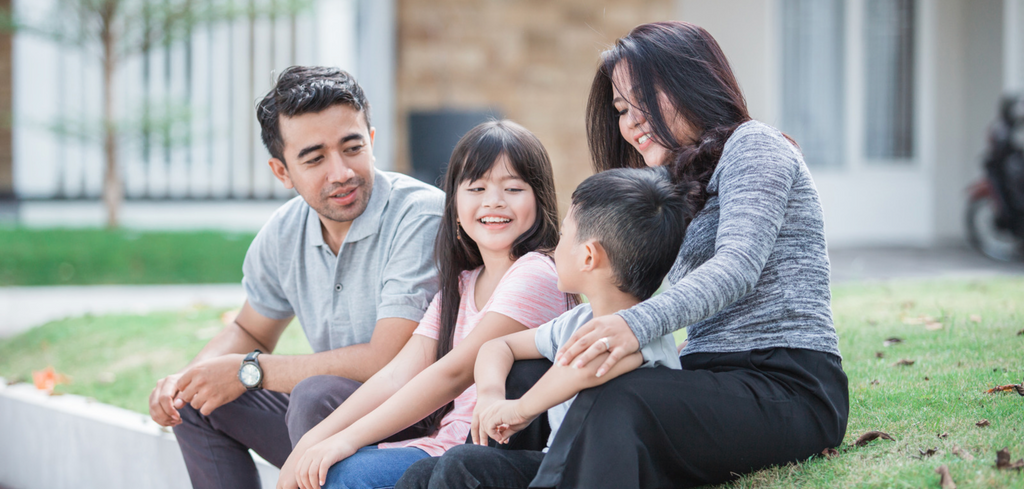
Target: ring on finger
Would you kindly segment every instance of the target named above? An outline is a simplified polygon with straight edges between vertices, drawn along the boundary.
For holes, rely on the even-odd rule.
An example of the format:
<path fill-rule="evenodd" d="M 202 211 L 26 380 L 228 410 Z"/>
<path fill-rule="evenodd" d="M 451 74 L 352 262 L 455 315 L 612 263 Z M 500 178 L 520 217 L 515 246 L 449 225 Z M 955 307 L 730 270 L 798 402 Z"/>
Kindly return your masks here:
<path fill-rule="evenodd" d="M 604 344 L 606 351 L 610 351 L 611 348 L 609 340 L 606 336 L 598 340 Z"/>

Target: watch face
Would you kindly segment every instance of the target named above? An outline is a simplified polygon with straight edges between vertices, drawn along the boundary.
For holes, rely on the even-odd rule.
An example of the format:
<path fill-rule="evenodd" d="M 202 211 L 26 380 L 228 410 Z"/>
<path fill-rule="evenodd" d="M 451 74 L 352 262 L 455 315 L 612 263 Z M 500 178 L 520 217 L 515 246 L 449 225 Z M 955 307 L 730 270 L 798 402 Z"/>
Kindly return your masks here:
<path fill-rule="evenodd" d="M 249 387 L 257 385 L 260 379 L 260 372 L 258 367 L 250 362 L 241 367 L 239 374 L 239 379 L 245 386 Z"/>

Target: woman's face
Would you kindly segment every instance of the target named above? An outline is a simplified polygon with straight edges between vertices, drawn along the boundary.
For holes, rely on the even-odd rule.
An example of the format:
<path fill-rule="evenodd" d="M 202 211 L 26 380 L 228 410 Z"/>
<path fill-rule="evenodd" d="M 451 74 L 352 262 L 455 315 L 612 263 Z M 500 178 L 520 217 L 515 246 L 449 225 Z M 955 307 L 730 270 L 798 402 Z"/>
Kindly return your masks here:
<path fill-rule="evenodd" d="M 612 77 L 613 95 L 612 103 L 617 112 L 619 130 L 623 138 L 641 154 L 647 166 L 660 166 L 666 163 L 671 150 L 656 141 L 653 128 L 634 97 L 628 65 L 621 61 L 614 68 Z M 659 90 L 657 96 L 661 112 L 670 129 L 678 142 L 683 145 L 696 144 L 697 138 L 691 126 L 673 106 L 666 95 Z"/>
<path fill-rule="evenodd" d="M 486 174 L 476 180 L 460 182 L 457 190 L 456 205 L 457 213 L 463 232 L 475 241 L 482 253 L 508 254 L 515 240 L 532 227 L 536 218 L 536 199 L 532 188 L 512 171 L 506 156 L 501 155 Z"/>

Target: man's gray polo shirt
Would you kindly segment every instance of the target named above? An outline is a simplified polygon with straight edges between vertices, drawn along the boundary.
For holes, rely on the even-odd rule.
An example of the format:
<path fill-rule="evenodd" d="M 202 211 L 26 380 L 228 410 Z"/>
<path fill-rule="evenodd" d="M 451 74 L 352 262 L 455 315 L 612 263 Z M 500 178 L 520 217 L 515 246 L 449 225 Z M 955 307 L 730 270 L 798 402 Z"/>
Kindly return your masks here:
<path fill-rule="evenodd" d="M 279 208 L 257 235 L 247 252 L 243 267 L 243 284 L 249 304 L 259 313 L 269 318 L 281 320 L 296 315 L 315 353 L 369 341 L 378 319 L 399 318 L 419 321 L 439 287 L 433 260 L 433 245 L 442 214 L 444 195 L 440 190 L 398 173 L 375 171 L 374 185 L 366 210 L 354 221 L 336 257 L 324 241 L 318 214 L 299 196 Z"/>

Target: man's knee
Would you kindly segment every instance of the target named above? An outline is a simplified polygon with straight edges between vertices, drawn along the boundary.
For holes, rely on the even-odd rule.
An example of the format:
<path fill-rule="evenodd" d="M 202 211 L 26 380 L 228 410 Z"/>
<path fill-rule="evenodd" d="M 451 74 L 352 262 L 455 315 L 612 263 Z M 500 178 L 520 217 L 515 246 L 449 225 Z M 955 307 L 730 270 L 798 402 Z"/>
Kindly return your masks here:
<path fill-rule="evenodd" d="M 341 377 L 326 375 L 308 377 L 295 385 L 290 395 L 285 420 L 293 447 L 304 434 L 329 415 L 361 385 L 359 382 Z"/>
<path fill-rule="evenodd" d="M 406 469 L 403 475 L 396 483 L 394 489 L 427 489 L 434 468 L 439 460 L 439 457 L 427 457 L 416 462 Z"/>

